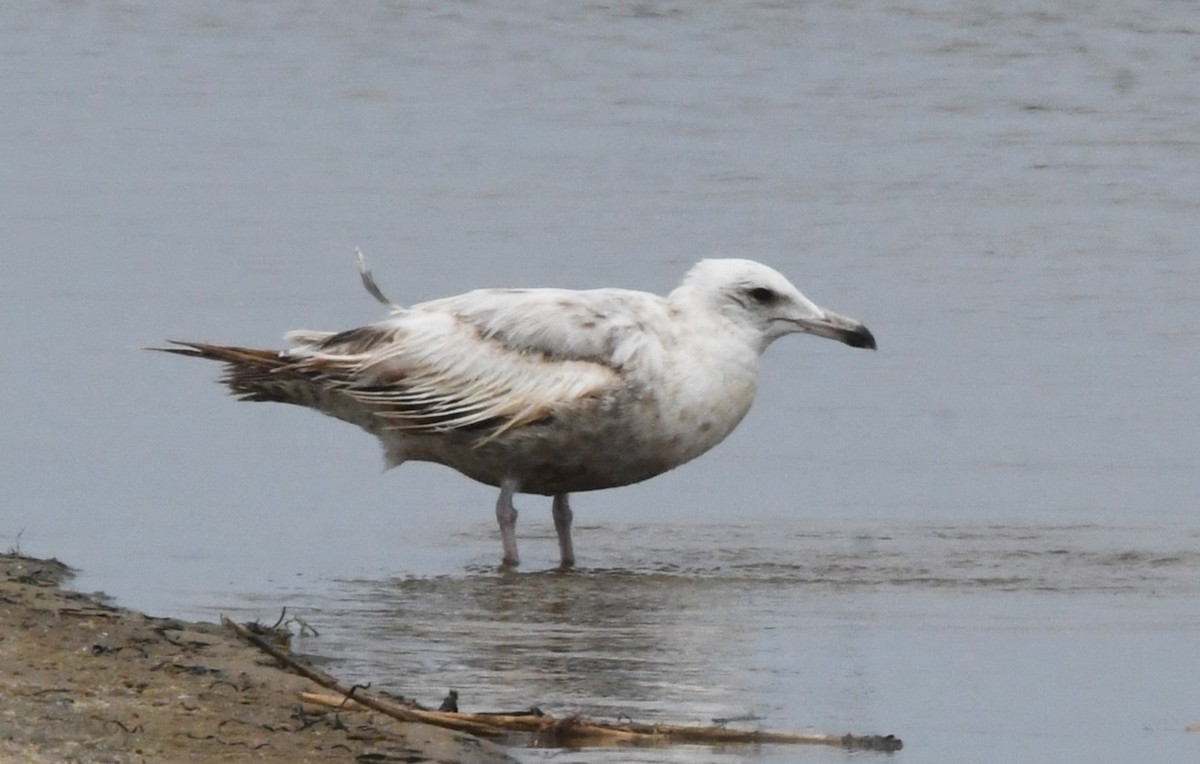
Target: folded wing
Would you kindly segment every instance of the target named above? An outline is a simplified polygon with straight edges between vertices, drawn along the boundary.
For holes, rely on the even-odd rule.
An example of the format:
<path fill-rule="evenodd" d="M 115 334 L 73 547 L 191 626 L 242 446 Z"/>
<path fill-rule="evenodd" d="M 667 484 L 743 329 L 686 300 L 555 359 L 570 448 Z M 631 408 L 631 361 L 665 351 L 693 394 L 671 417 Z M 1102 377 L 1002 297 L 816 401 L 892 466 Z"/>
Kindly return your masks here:
<path fill-rule="evenodd" d="M 647 327 L 662 307 L 653 295 L 617 290 L 572 291 L 560 290 L 483 290 L 394 311 L 387 319 L 342 333 L 294 332 L 289 338 L 302 344 L 281 354 L 284 363 L 275 374 L 302 376 L 338 397 L 347 397 L 371 412 L 384 429 L 419 435 L 460 431 L 477 433 L 481 444 L 513 428 L 546 419 L 590 396 L 598 396 L 622 384 L 620 370 L 640 353 L 653 352 L 659 340 Z"/>

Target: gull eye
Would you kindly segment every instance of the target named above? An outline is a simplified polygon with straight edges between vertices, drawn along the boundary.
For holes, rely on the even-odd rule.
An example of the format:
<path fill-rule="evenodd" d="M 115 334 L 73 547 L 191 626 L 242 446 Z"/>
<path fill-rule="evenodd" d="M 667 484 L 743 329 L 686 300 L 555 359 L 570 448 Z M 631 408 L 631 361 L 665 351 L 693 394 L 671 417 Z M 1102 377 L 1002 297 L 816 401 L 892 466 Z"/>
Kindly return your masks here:
<path fill-rule="evenodd" d="M 761 305 L 768 305 L 773 303 L 777 300 L 778 296 L 773 290 L 765 287 L 755 287 L 747 290 L 747 294 L 757 303 Z"/>

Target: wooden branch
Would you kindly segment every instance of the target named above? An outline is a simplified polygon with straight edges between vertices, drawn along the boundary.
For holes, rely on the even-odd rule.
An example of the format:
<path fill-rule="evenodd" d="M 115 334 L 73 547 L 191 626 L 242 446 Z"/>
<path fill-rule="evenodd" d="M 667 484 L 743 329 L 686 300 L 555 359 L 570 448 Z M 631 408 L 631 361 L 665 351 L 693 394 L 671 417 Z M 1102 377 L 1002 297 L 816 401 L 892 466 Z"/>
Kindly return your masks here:
<path fill-rule="evenodd" d="M 287 669 L 339 694 L 342 698 L 333 706 L 338 707 L 348 700 L 401 721 L 428 723 L 481 736 L 495 736 L 507 733 L 494 725 L 481 725 L 468 721 L 458 724 L 436 719 L 442 713 L 421 710 L 389 699 L 366 693 L 361 689 L 342 685 L 333 677 L 317 670 L 299 661 L 287 652 L 272 644 L 242 625 L 222 616 L 222 624 L 252 644 L 273 657 Z"/>
<path fill-rule="evenodd" d="M 222 623 L 243 638 L 270 655 L 291 671 L 305 677 L 336 694 L 301 693 L 301 699 L 308 703 L 347 710 L 370 709 L 401 721 L 424 723 L 485 737 L 504 737 L 517 733 L 532 734 L 535 744 L 545 746 L 609 746 L 625 744 L 664 745 L 696 743 L 705 744 L 817 744 L 853 749 L 896 751 L 902 748 L 902 741 L 892 735 L 839 735 L 815 733 L 794 733 L 731 729 L 721 726 L 705 727 L 663 724 L 612 724 L 574 715 L 559 718 L 543 714 L 477 714 L 433 711 L 415 707 L 353 687 L 345 687 L 334 678 L 300 662 L 288 653 L 241 625 L 222 617 Z"/>

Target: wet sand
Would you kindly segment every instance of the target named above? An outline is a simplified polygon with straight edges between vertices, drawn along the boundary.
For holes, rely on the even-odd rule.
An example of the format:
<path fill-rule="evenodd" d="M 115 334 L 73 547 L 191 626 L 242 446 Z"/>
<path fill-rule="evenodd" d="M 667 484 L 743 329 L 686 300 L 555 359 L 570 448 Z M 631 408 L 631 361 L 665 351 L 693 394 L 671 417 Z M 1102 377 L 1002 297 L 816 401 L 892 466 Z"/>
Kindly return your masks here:
<path fill-rule="evenodd" d="M 405 761 L 498 763 L 515 761 L 491 742 L 429 726 L 403 723 L 374 714 L 337 712 L 300 703 L 298 692 L 318 689 L 309 681 L 281 670 L 268 657 L 215 624 L 157 618 L 107 604 L 101 597 L 64 590 L 72 570 L 61 562 L 8 554 L 0 556 L 0 753 L 3 762 L 278 762 Z"/>

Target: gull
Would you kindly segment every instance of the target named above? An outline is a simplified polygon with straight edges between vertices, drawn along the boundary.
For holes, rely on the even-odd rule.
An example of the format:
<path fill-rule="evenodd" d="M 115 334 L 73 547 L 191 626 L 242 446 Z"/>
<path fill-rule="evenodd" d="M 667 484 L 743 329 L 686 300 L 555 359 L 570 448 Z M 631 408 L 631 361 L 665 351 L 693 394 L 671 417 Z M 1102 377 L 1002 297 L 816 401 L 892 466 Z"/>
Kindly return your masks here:
<path fill-rule="evenodd" d="M 382 320 L 340 332 L 300 330 L 285 335 L 293 347 L 277 350 L 172 340 L 163 351 L 223 362 L 222 381 L 239 400 L 287 403 L 311 408 L 364 429 L 381 440 L 388 468 L 413 460 L 439 463 L 500 491 L 495 508 L 506 566 L 518 565 L 514 494 L 550 495 L 562 567 L 575 564 L 569 494 L 635 484 L 698 458 L 728 436 L 748 412 L 757 392 L 761 354 L 779 337 L 799 333 L 836 340 L 851 347 L 876 349 L 875 337 L 861 322 L 817 306 L 775 269 L 748 259 L 705 259 L 690 269 L 679 286 L 665 296 L 624 289 L 483 289 L 405 307 L 390 302 L 378 288 L 359 251 L 358 262 L 364 288 L 390 310 Z"/>

